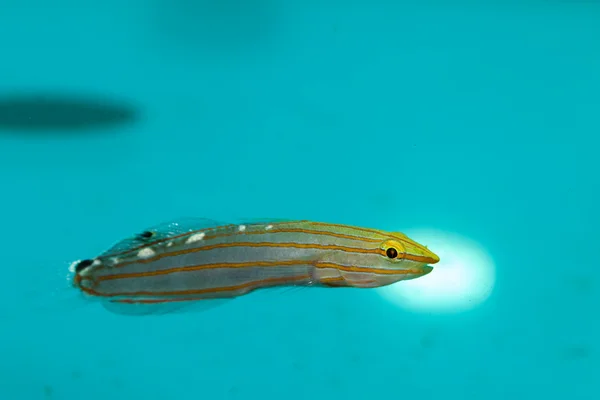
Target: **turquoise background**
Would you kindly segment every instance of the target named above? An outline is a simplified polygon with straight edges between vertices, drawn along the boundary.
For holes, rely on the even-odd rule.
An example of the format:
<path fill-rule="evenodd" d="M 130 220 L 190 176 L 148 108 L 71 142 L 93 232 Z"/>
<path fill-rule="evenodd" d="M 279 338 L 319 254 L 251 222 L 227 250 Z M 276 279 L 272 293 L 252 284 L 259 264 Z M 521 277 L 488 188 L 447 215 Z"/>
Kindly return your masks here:
<path fill-rule="evenodd" d="M 598 226 L 600 97 L 600 6 L 597 2 L 541 1 L 368 1 L 187 0 L 71 1 L 0 0 L 0 97 L 36 93 L 97 97 L 136 108 L 136 119 L 124 124 L 67 131 L 0 126 L 0 267 L 0 400 L 56 399 L 420 399 L 600 399 Z M 183 216 L 226 219 L 243 217 L 303 218 L 397 230 L 425 227 L 459 233 L 483 245 L 498 268 L 496 286 L 490 299 L 472 311 L 447 315 L 403 311 L 370 290 L 307 290 L 254 294 L 206 312 L 150 318 L 126 318 L 81 300 L 64 279 L 70 261 L 96 256 L 115 241 L 148 226 Z"/>

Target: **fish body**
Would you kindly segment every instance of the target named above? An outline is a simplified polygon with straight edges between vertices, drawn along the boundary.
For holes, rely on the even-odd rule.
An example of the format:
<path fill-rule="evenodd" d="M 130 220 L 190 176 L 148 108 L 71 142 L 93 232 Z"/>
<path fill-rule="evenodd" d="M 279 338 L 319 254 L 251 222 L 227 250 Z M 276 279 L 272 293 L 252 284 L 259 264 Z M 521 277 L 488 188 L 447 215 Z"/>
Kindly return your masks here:
<path fill-rule="evenodd" d="M 229 224 L 203 219 L 167 223 L 147 230 L 120 242 L 96 258 L 73 263 L 73 284 L 87 295 L 101 299 L 113 311 L 123 311 L 130 305 L 141 311 L 143 306 L 176 306 L 201 300 L 228 299 L 237 297 L 261 288 L 291 286 L 375 288 L 425 275 L 432 271 L 430 264 L 436 264 L 440 259 L 424 246 L 402 234 L 344 225 L 306 221 L 261 221 Z M 143 314 L 154 312 L 144 308 Z"/>

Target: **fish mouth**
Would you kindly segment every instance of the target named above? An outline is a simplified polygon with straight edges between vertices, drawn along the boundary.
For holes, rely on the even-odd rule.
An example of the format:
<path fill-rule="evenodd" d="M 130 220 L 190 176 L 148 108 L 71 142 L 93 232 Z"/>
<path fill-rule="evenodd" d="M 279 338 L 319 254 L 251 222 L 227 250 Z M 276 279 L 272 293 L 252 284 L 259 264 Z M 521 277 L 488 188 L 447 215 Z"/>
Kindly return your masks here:
<path fill-rule="evenodd" d="M 422 268 L 422 276 L 424 276 L 432 272 L 434 268 L 432 266 L 428 265 L 424 265 Z"/>
<path fill-rule="evenodd" d="M 440 261 L 440 257 L 425 246 L 418 246 L 414 245 L 413 248 L 409 248 L 405 252 L 403 257 L 408 260 L 414 261 L 423 264 L 435 264 Z"/>
<path fill-rule="evenodd" d="M 426 263 L 429 264 L 435 264 L 439 262 L 440 260 L 439 256 L 438 256 L 434 253 L 430 251 L 427 251 L 424 255 L 426 259 Z"/>

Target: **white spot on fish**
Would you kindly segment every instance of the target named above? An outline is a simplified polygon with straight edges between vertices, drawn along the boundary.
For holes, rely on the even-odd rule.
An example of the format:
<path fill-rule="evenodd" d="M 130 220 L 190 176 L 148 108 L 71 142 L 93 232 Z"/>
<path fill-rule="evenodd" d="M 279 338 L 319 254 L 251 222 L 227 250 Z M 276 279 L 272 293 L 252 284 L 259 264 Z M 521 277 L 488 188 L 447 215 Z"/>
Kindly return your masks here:
<path fill-rule="evenodd" d="M 269 230 L 273 228 L 273 225 L 269 225 L 264 228 L 267 230 Z"/>
<path fill-rule="evenodd" d="M 79 272 L 79 275 L 84 276 L 88 274 L 91 267 L 99 266 L 102 262 L 98 259 L 94 259 L 93 263 Z M 74 274 L 76 273 L 76 269 L 77 265 L 83 260 L 76 260 L 69 265 L 69 270 L 70 274 Z"/>
<path fill-rule="evenodd" d="M 173 244 L 172 240 L 171 242 L 170 240 L 166 245 L 167 247 L 171 247 Z"/>
<path fill-rule="evenodd" d="M 195 234 L 191 236 L 190 236 L 186 242 L 186 244 L 187 244 L 199 241 L 204 239 L 205 235 L 204 231 L 200 233 Z"/>
<path fill-rule="evenodd" d="M 238 229 L 240 233 L 241 232 L 244 232 L 246 230 L 246 226 L 244 225 L 240 225 Z"/>
<path fill-rule="evenodd" d="M 71 273 L 75 273 L 75 269 L 76 265 L 80 263 L 81 260 L 77 260 L 73 262 L 72 262 L 69 267 L 69 272 Z"/>
<path fill-rule="evenodd" d="M 151 257 L 155 255 L 155 251 L 150 248 L 147 247 L 140 250 L 137 254 L 138 257 L 143 258 L 147 258 Z"/>
<path fill-rule="evenodd" d="M 111 259 L 112 263 L 114 264 L 118 264 L 120 261 L 121 260 L 117 257 L 115 257 Z"/>

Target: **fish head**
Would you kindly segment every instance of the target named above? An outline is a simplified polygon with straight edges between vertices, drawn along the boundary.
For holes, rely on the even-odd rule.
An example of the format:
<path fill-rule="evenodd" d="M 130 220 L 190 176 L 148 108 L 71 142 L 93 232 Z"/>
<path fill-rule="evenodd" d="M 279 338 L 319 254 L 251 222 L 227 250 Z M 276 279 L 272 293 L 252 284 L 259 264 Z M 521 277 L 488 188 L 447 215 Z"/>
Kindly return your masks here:
<path fill-rule="evenodd" d="M 395 232 L 391 234 L 380 246 L 381 254 L 386 262 L 388 268 L 399 273 L 408 275 L 407 279 L 412 279 L 429 274 L 434 269 L 431 265 L 439 262 L 440 258 L 432 251 L 425 246 L 415 241 L 404 234 Z"/>
<path fill-rule="evenodd" d="M 399 281 L 415 279 L 427 275 L 433 271 L 432 265 L 440 261 L 439 257 L 425 246 L 400 233 L 389 233 L 379 236 L 381 241 L 370 241 L 363 243 L 364 249 L 359 253 L 339 253 L 331 256 L 331 265 L 339 265 L 338 274 L 343 280 L 345 286 L 371 288 L 385 286 Z"/>

